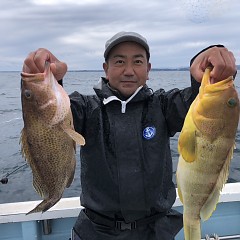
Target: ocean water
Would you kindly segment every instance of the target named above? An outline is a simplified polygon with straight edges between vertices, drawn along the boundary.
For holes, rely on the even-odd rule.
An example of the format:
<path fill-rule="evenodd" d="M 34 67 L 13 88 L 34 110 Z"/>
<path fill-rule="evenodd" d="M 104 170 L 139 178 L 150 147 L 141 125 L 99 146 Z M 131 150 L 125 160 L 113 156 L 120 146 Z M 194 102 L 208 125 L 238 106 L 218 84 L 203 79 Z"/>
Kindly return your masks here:
<path fill-rule="evenodd" d="M 21 108 L 20 89 L 20 72 L 0 72 L 0 158 L 0 180 L 8 175 L 8 184 L 0 184 L 0 203 L 36 200 L 41 199 L 32 187 L 32 175 L 30 167 L 26 165 L 25 159 L 22 157 L 19 142 L 21 131 L 23 124 Z M 152 71 L 150 74 L 150 78 L 146 84 L 154 90 L 161 88 L 168 90 L 176 87 L 181 88 L 189 86 L 190 82 L 189 71 Z M 76 90 L 84 94 L 93 94 L 94 92 L 92 88 L 98 81 L 99 78 L 105 74 L 102 72 L 68 72 L 64 80 L 64 87 L 67 92 L 70 93 Z M 236 140 L 236 148 L 234 153 L 234 157 L 231 163 L 230 172 L 228 182 L 240 182 L 240 132 L 238 129 Z M 70 188 L 65 190 L 63 197 L 70 197 L 79 196 L 80 188 L 80 175 L 79 146 L 77 149 L 77 165 L 74 180 Z M 175 175 L 178 158 L 177 146 L 178 134 L 176 134 L 171 140 L 171 145 L 173 161 L 173 179 L 175 183 Z M 238 76 L 235 82 L 238 92 L 240 91 L 240 80 Z"/>

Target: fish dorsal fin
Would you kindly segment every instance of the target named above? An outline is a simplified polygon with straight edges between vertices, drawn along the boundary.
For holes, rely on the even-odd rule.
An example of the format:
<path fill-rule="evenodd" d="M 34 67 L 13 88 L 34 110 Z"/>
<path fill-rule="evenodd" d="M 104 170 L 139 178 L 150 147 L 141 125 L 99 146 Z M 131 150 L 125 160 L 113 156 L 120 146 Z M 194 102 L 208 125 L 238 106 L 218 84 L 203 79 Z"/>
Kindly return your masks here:
<path fill-rule="evenodd" d="M 71 138 L 78 144 L 82 146 L 85 145 L 85 140 L 83 136 L 75 131 L 76 130 L 71 129 L 70 126 L 67 126 L 63 124 L 62 123 L 61 127 L 66 134 Z"/>
<path fill-rule="evenodd" d="M 186 162 L 192 162 L 196 159 L 195 155 L 196 141 L 196 127 L 193 121 L 192 116 L 192 110 L 193 106 L 192 104 L 187 115 L 185 119 L 184 125 L 180 134 L 178 144 L 178 151 L 179 153 Z"/>
<path fill-rule="evenodd" d="M 216 208 L 216 206 L 219 200 L 220 192 L 222 189 L 227 180 L 229 172 L 229 167 L 233 154 L 234 146 L 230 149 L 225 162 L 221 171 L 219 175 L 216 183 L 214 188 L 206 201 L 201 209 L 200 214 L 202 220 L 205 221 L 208 219 L 209 219 L 213 212 Z"/>

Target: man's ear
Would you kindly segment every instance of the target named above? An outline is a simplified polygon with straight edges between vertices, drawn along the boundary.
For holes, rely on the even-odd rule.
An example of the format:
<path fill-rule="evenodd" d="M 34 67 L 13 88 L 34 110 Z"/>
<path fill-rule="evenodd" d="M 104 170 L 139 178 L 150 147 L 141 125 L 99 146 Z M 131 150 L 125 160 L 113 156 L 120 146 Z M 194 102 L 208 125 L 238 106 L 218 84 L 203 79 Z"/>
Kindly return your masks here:
<path fill-rule="evenodd" d="M 103 64 L 103 68 L 105 72 L 105 76 L 107 80 L 108 78 L 108 65 L 105 61 Z"/>
<path fill-rule="evenodd" d="M 148 74 L 151 69 L 151 63 L 149 61 L 148 66 Z"/>
<path fill-rule="evenodd" d="M 148 63 L 147 70 L 147 74 L 149 74 L 149 73 L 151 69 L 151 63 Z M 149 75 L 148 75 L 147 80 L 149 79 Z"/>

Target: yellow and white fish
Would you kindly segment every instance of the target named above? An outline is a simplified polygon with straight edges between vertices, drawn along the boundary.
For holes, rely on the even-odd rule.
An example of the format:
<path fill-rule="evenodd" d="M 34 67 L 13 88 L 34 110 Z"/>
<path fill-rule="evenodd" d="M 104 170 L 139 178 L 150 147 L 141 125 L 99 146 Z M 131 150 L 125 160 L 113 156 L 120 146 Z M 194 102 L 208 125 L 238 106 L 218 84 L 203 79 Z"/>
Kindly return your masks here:
<path fill-rule="evenodd" d="M 210 85 L 210 75 L 211 69 L 207 68 L 204 74 L 198 95 L 190 107 L 185 120 L 184 125 L 180 134 L 178 144 L 178 150 L 180 155 L 177 170 L 177 179 L 178 193 L 184 209 L 183 213 L 184 225 L 184 230 L 185 240 L 201 240 L 201 229 L 200 220 L 206 221 L 215 209 L 219 199 L 220 192 L 227 180 L 229 173 L 229 166 L 233 155 L 233 151 L 235 144 L 235 137 L 239 120 L 239 100 L 237 92 L 234 86 L 233 76 L 221 81 Z"/>

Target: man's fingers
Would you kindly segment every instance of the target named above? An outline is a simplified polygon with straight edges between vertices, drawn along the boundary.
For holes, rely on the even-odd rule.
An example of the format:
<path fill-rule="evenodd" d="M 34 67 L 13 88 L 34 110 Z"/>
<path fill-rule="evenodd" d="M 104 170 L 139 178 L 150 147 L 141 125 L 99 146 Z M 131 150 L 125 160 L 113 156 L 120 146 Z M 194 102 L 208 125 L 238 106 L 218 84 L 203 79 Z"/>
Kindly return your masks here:
<path fill-rule="evenodd" d="M 34 57 L 34 61 L 36 65 L 40 72 L 44 72 L 45 66 L 46 61 L 49 61 L 50 63 L 55 61 L 54 57 L 52 57 L 54 59 L 51 59 L 51 53 L 47 50 L 42 48 L 39 48 L 36 52 L 35 56 Z"/>
<path fill-rule="evenodd" d="M 60 62 L 56 61 L 58 62 L 52 63 L 51 62 L 50 67 L 53 74 L 57 80 L 59 80 L 63 79 L 64 76 L 67 71 L 67 64 L 63 62 Z"/>
<path fill-rule="evenodd" d="M 192 76 L 194 76 L 194 78 L 197 82 L 201 82 L 203 74 L 204 74 L 205 68 L 205 67 L 200 64 L 197 66 L 197 64 L 195 63 L 193 64 L 192 64 L 191 68 L 190 68 Z"/>
<path fill-rule="evenodd" d="M 50 62 L 50 67 L 53 74 L 57 80 L 61 80 L 64 76 L 67 71 L 67 67 L 66 63 L 62 62 L 60 62 L 49 50 L 42 48 L 40 48 L 35 51 L 30 53 L 25 60 L 23 66 L 23 72 L 30 73 L 40 73 L 44 72 L 45 68 L 45 65 L 46 61 Z"/>
<path fill-rule="evenodd" d="M 223 51 L 220 51 L 216 57 L 212 59 L 209 59 L 209 62 L 214 66 L 212 71 L 211 72 L 210 77 L 211 77 L 213 82 L 217 82 L 218 81 L 223 80 L 234 74 L 236 70 L 236 66 L 235 63 L 236 61 L 234 56 L 232 52 L 231 52 L 226 49 L 220 49 Z M 216 62 L 217 60 L 217 64 Z"/>
<path fill-rule="evenodd" d="M 24 62 L 23 66 L 22 71 L 28 73 L 39 73 L 40 71 L 36 65 L 34 61 L 34 59 L 36 52 L 31 52 L 27 57 Z"/>
<path fill-rule="evenodd" d="M 23 72 L 34 73 L 39 73 L 44 72 L 45 64 L 46 61 L 50 61 L 50 53 L 44 49 L 37 49 L 39 50 L 30 53 L 25 60 L 23 66 Z"/>
<path fill-rule="evenodd" d="M 193 77 L 200 83 L 204 72 L 207 67 L 211 66 L 212 70 L 210 74 L 210 79 L 211 83 L 214 83 L 225 79 L 229 77 L 234 75 L 236 71 L 236 61 L 234 56 L 233 53 L 226 48 L 220 47 L 213 47 L 199 54 L 195 59 L 191 66 L 190 70 Z"/>

